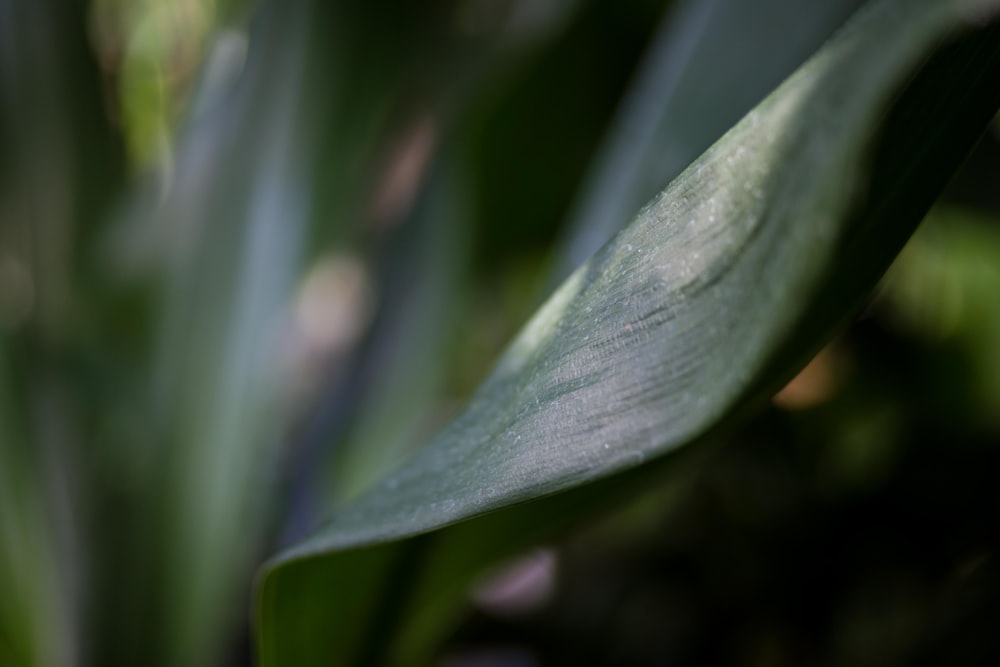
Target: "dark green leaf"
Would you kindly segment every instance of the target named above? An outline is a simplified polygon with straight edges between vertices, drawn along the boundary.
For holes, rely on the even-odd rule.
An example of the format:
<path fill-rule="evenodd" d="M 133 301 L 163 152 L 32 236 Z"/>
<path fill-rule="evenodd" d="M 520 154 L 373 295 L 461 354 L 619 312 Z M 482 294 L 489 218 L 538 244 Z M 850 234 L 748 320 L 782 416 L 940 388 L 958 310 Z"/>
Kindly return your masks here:
<path fill-rule="evenodd" d="M 464 531 L 482 534 L 479 548 L 497 553 L 556 524 L 631 476 L 614 476 L 708 435 L 759 401 L 795 371 L 857 304 L 891 260 L 1000 104 L 1000 40 L 981 3 L 932 0 L 886 0 L 867 7 L 826 47 L 693 164 L 622 231 L 570 277 L 518 336 L 463 414 L 407 463 L 337 514 L 315 536 L 278 557 L 262 574 L 259 619 L 261 664 L 354 664 L 363 659 L 414 660 L 402 647 L 434 600 L 409 611 L 406 605 L 442 582 L 463 583 L 464 564 L 477 558 L 438 547 Z M 411 542 L 406 549 L 378 549 L 375 545 L 414 536 L 492 512 L 487 518 Z M 395 559 L 397 577 L 364 577 L 378 558 Z M 395 647 L 377 649 L 399 627 L 404 627 Z M 419 580 L 407 575 L 426 562 L 432 571 Z M 378 610 L 379 586 L 394 600 Z"/>

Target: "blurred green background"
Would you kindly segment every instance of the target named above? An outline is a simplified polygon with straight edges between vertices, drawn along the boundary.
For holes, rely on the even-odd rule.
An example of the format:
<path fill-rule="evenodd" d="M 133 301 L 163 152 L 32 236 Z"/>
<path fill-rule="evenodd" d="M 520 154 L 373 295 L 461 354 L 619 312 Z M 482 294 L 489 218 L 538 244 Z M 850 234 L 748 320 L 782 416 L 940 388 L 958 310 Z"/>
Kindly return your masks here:
<path fill-rule="evenodd" d="M 427 3 L 203 0 L 0 0 L 0 665 L 249 665 L 249 610 L 253 570 L 267 555 L 310 532 L 330 510 L 360 492 L 454 415 L 516 330 L 555 284 L 822 43 L 860 3 L 855 1 L 725 0 L 435 0 Z M 997 466 L 1000 456 L 1000 131 L 989 132 L 861 314 L 761 414 L 711 446 L 675 457 L 660 485 L 485 578 L 438 658 L 449 667 L 557 665 L 775 665 L 1000 664 Z"/>

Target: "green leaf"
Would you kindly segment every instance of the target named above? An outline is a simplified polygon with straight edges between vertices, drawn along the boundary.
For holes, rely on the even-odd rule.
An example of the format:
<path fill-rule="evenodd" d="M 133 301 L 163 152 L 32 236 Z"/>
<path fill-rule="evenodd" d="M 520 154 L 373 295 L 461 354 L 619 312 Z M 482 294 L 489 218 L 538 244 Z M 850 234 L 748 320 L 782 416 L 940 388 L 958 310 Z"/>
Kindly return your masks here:
<path fill-rule="evenodd" d="M 121 162 L 100 90 L 100 73 L 85 32 L 75 28 L 84 23 L 86 8 L 80 3 L 43 0 L 31 3 L 2 3 L 0 26 L 0 664 L 24 667 L 74 664 L 82 639 L 84 580 L 88 564 L 80 559 L 82 508 L 90 500 L 81 482 L 79 414 L 72 395 L 74 369 L 68 361 L 92 293 L 84 279 L 85 245 L 92 239 L 121 176 Z"/>
<path fill-rule="evenodd" d="M 133 387 L 144 429 L 116 432 L 118 458 L 132 457 L 137 478 L 131 504 L 117 511 L 119 531 L 128 537 L 100 561 L 103 588 L 94 661 L 100 664 L 216 665 L 229 649 L 230 633 L 240 623 L 240 593 L 252 571 L 271 510 L 269 494 L 256 493 L 270 482 L 284 410 L 278 395 L 280 375 L 276 360 L 289 301 L 299 275 L 311 210 L 303 179 L 310 157 L 307 123 L 311 86 L 306 72 L 307 54 L 314 42 L 302 37 L 315 18 L 309 6 L 300 6 L 260 25 L 254 35 L 256 43 L 273 45 L 276 57 L 254 48 L 236 90 L 186 128 L 178 146 L 176 178 L 164 195 L 148 190 L 138 192 L 120 225 L 112 263 L 121 267 L 113 278 L 123 282 L 130 262 L 156 274 L 162 304 L 151 357 L 142 375 L 156 379 Z"/>
<path fill-rule="evenodd" d="M 950 398 L 936 401 L 942 420 L 953 421 L 960 414 L 964 422 L 1000 428 L 1000 327 L 1000 226 L 998 215 L 949 207 L 935 207 L 888 272 L 881 295 L 896 328 L 912 333 L 933 345 L 956 346 L 969 356 L 966 371 L 971 391 L 955 391 Z"/>
<path fill-rule="evenodd" d="M 474 563 L 510 550 L 593 508 L 657 466 L 637 466 L 707 437 L 762 400 L 793 373 L 855 307 L 894 256 L 1000 105 L 1000 31 L 992 21 L 998 4 L 934 0 L 885 0 L 865 8 L 822 50 L 700 158 L 564 283 L 517 337 L 463 414 L 410 460 L 332 518 L 316 535 L 274 559 L 263 571 L 259 594 L 259 645 L 261 664 L 346 664 L 419 662 L 406 647 L 423 620 L 468 580 Z M 439 534 L 423 536 L 399 546 L 377 546 L 464 522 Z M 475 547 L 476 553 L 447 548 L 449 541 Z"/>
<path fill-rule="evenodd" d="M 22 404 L 41 401 L 39 396 L 18 396 L 22 383 L 15 383 L 11 369 L 10 352 L 17 349 L 7 335 L 0 337 L 0 590 L 4 591 L 0 605 L 0 664 L 35 666 L 69 663 L 74 650 L 71 573 L 67 571 L 64 555 L 59 549 L 67 545 L 58 519 L 65 519 L 53 506 L 56 502 L 51 471 L 46 469 L 46 444 L 20 418 Z"/>

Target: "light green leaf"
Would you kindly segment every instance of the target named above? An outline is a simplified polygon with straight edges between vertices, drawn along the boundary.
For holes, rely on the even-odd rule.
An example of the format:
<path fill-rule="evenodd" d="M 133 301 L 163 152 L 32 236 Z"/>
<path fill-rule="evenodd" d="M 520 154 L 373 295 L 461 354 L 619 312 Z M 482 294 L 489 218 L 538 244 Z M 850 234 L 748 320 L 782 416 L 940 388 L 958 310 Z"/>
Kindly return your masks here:
<path fill-rule="evenodd" d="M 1000 223 L 996 215 L 987 215 L 957 208 L 936 207 L 897 259 L 887 275 L 880 295 L 895 326 L 931 342 L 956 345 L 968 355 L 973 391 L 969 394 L 957 392 L 953 400 L 940 402 L 941 415 L 953 420 L 957 407 L 968 422 L 1000 427 L 1000 328 Z"/>
<path fill-rule="evenodd" d="M 258 615 L 261 664 L 347 664 L 419 661 L 404 649 L 424 614 L 466 581 L 469 563 L 527 541 L 595 505 L 648 468 L 639 465 L 705 437 L 763 399 L 792 374 L 855 307 L 894 256 L 1000 104 L 1000 30 L 985 19 L 987 6 L 954 0 L 885 0 L 868 6 L 818 54 L 703 155 L 562 285 L 511 345 L 464 413 L 410 460 L 332 518 L 316 535 L 274 559 L 262 574 Z M 490 516 L 391 548 L 378 545 L 427 533 L 486 513 Z M 480 553 L 464 553 L 443 547 L 451 540 L 476 546 Z M 382 577 L 383 560 L 391 560 L 394 576 Z M 421 577 L 409 576 L 424 564 L 429 568 Z"/>

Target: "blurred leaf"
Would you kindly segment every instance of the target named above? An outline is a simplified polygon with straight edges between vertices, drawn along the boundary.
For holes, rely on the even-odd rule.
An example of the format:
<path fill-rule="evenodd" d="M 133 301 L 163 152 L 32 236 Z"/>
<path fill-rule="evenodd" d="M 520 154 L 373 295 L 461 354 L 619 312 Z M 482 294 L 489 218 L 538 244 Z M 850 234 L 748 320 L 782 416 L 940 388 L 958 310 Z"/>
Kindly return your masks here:
<path fill-rule="evenodd" d="M 94 652 L 100 664 L 219 664 L 233 647 L 234 632 L 244 621 L 239 609 L 251 569 L 258 560 L 276 509 L 277 472 L 288 416 L 282 362 L 291 335 L 293 294 L 306 259 L 356 235 L 367 201 L 374 152 L 417 65 L 398 67 L 398 56 L 430 32 L 416 29 L 403 15 L 385 24 L 384 6 L 307 1 L 292 4 L 267 1 L 259 9 L 248 42 L 246 66 L 233 88 L 203 102 L 179 138 L 174 182 L 163 192 L 142 191 L 128 212 L 115 249 L 135 273 L 162 278 L 162 292 L 153 299 L 157 314 L 153 363 L 140 374 L 137 402 L 144 428 L 122 434 L 120 450 L 135 459 L 140 481 L 127 516 L 132 525 L 128 543 L 105 557 L 102 589 L 113 590 L 117 579 L 129 581 L 102 610 L 102 642 Z M 436 13 L 424 8 L 412 14 L 432 23 Z"/>
<path fill-rule="evenodd" d="M 468 246 L 462 229 L 463 189 L 458 169 L 445 158 L 432 175 L 414 219 L 408 223 L 400 241 L 408 246 L 408 260 L 397 265 L 392 277 L 395 289 L 385 290 L 392 302 L 383 304 L 383 317 L 387 320 L 380 328 L 378 371 L 367 391 L 378 400 L 369 400 L 361 406 L 351 443 L 335 466 L 335 492 L 341 500 L 354 497 L 395 466 L 400 459 L 410 454 L 415 443 L 411 440 L 427 420 L 442 381 L 450 340 L 448 324 L 456 318 L 456 308 L 467 262 Z"/>
<path fill-rule="evenodd" d="M 607 478 L 704 436 L 781 385 L 855 305 L 883 270 L 997 109 L 1000 86 L 1000 40 L 968 3 L 921 0 L 890 0 L 867 7 L 849 26 L 640 212 L 635 220 L 570 277 L 520 334 L 463 414 L 400 469 L 336 515 L 314 537 L 279 556 L 263 573 L 258 604 L 261 664 L 352 664 L 367 643 L 387 643 L 397 623 L 417 623 L 405 614 L 424 537 L 397 554 L 399 578 L 366 583 L 360 574 L 375 546 Z M 548 513 L 565 495 L 518 511 L 520 532 L 527 533 L 566 515 Z M 365 623 L 361 620 L 379 586 L 393 599 Z M 378 634 L 366 638 L 348 630 L 347 619 Z"/>
<path fill-rule="evenodd" d="M 151 359 L 141 371 L 129 406 L 140 410 L 142 426 L 120 432 L 119 460 L 111 462 L 140 480 L 131 484 L 128 508 L 119 509 L 119 542 L 102 555 L 100 632 L 93 644 L 94 661 L 101 664 L 210 665 L 224 660 L 240 624 L 245 583 L 258 559 L 271 517 L 276 466 L 285 418 L 278 361 L 311 222 L 320 215 L 308 181 L 315 156 L 314 116 L 343 81 L 340 52 L 328 59 L 320 33 L 328 17 L 309 2 L 277 8 L 271 3 L 261 7 L 244 73 L 232 92 L 202 111 L 180 135 L 175 181 L 164 192 L 142 189 L 127 212 L 115 246 L 119 282 L 129 270 L 159 278 Z M 316 85 L 310 62 L 317 49 L 329 65 L 327 89 Z"/>
<path fill-rule="evenodd" d="M 267 497 L 252 492 L 271 481 L 264 474 L 274 463 L 281 419 L 275 358 L 290 296 L 297 278 L 310 205 L 300 179 L 306 152 L 301 130 L 304 42 L 266 60 L 252 53 L 247 84 L 237 94 L 234 105 L 221 108 L 185 138 L 179 152 L 179 179 L 162 208 L 151 207 L 160 228 L 182 231 L 168 258 L 164 316 L 158 333 L 153 375 L 156 379 L 148 397 L 152 442 L 149 488 L 143 500 L 151 503 L 139 520 L 154 519 L 139 539 L 140 561 L 156 565 L 158 573 L 128 613 L 147 624 L 134 630 L 136 656 L 122 658 L 122 664 L 133 663 L 153 645 L 160 664 L 206 665 L 219 663 L 238 615 L 240 586 L 254 562 L 268 514 Z M 269 25 L 268 40 L 295 40 L 308 17 L 300 8 Z M 205 171 L 222 176 L 205 183 Z M 234 124 L 226 113 L 243 116 Z"/>
<path fill-rule="evenodd" d="M 11 348 L 9 339 L 0 340 L 0 590 L 4 591 L 0 605 L 0 664 L 30 667 L 71 663 L 76 641 L 72 624 L 74 614 L 70 572 L 65 572 L 60 554 L 60 541 L 49 495 L 52 490 L 38 459 L 42 454 L 16 416 L 24 413 L 22 397 L 18 398 L 13 384 L 8 357 Z"/>
<path fill-rule="evenodd" d="M 364 230 L 376 240 L 370 269 L 377 312 L 363 343 L 326 379 L 321 398 L 299 431 L 289 481 L 292 498 L 282 538 L 293 543 L 316 528 L 323 513 L 366 488 L 439 428 L 452 408 L 456 365 L 475 387 L 488 369 L 496 348 L 486 355 L 465 347 L 486 329 L 506 329 L 477 316 L 458 317 L 471 298 L 489 312 L 493 300 L 477 298 L 475 285 L 498 281 L 488 262 L 468 264 L 475 245 L 489 247 L 488 256 L 503 255 L 512 234 L 501 230 L 502 243 L 492 236 L 489 220 L 521 207 L 508 190 L 484 196 L 478 183 L 493 184 L 481 173 L 497 163 L 496 150 L 482 150 L 483 136 L 503 135 L 497 146 L 503 154 L 521 155 L 517 146 L 538 143 L 537 133 L 547 136 L 552 125 L 530 111 L 538 105 L 540 91 L 571 107 L 594 93 L 594 80 L 582 76 L 567 98 L 565 89 L 547 90 L 544 84 L 556 74 L 540 63 L 554 60 L 576 72 L 578 61 L 566 57 L 567 41 L 579 52 L 593 42 L 604 43 L 611 34 L 633 46 L 630 34 L 621 35 L 622 13 L 638 25 L 647 23 L 613 6 L 611 26 L 596 11 L 581 12 L 577 2 L 556 2 L 539 14 L 524 15 L 517 7 L 466 7 L 458 12 L 458 24 L 437 39 L 434 75 L 424 78 L 409 106 L 401 105 L 402 122 L 383 157 Z M 558 143 L 545 142 L 546 152 L 577 169 L 579 162 Z M 410 60 L 424 52 L 427 36 L 404 48 Z M 332 161 L 352 165 L 356 159 L 343 159 L 340 148 L 329 149 Z M 520 220 L 529 231 L 538 228 L 538 217 Z M 514 107 L 525 111 L 510 120 L 510 97 L 518 99 Z M 368 119 L 370 111 L 358 104 L 352 111 Z M 499 158 L 520 173 L 521 158 L 506 162 Z M 522 290 L 536 306 L 537 290 Z M 509 324 L 519 322 L 531 308 L 526 306 Z M 593 138 L 580 132 L 576 140 L 588 145 Z M 329 170 L 325 164 L 317 170 L 329 181 Z M 553 219 L 540 222 L 552 228 Z M 519 141 L 509 142 L 511 131 Z"/>
<path fill-rule="evenodd" d="M 469 130 L 462 146 L 475 170 L 471 173 L 477 228 L 475 273 L 494 276 L 511 258 L 531 250 L 548 249 L 558 224 L 562 222 L 581 176 L 655 26 L 665 4 L 664 0 L 621 0 L 615 2 L 553 3 L 580 6 L 561 20 L 559 30 L 534 47 L 513 55 L 504 50 L 490 63 L 493 76 L 485 77 L 467 113 Z M 531 312 L 526 310 L 513 324 L 518 324 Z M 523 10 L 541 3 L 523 3 Z M 532 294 L 532 309 L 540 304 Z M 525 159 L 525 151 L 530 149 L 531 159 Z M 637 206 L 624 213 L 630 216 Z"/>
<path fill-rule="evenodd" d="M 881 296 L 891 321 L 897 328 L 914 333 L 935 349 L 956 345 L 965 358 L 963 363 L 939 363 L 941 370 L 953 374 L 968 371 L 970 390 L 935 401 L 943 419 L 953 423 L 960 414 L 962 424 L 998 427 L 1000 423 L 1000 325 L 1000 229 L 995 217 L 976 215 L 954 208 L 939 207 L 935 209 L 889 270 Z M 944 378 L 939 375 L 932 384 L 943 384 Z M 928 351 L 925 355 L 929 361 L 934 358 Z"/>
<path fill-rule="evenodd" d="M 80 555 L 88 496 L 77 465 L 81 457 L 81 436 L 74 416 L 80 406 L 67 396 L 67 387 L 76 382 L 72 360 L 92 294 L 84 284 L 86 251 L 121 174 L 121 152 L 102 107 L 98 71 L 82 30 L 85 8 L 73 0 L 44 0 L 30 4 L 0 0 L 0 664 L 35 666 L 74 664 L 83 637 L 89 593 L 82 578 L 88 564 Z"/>

